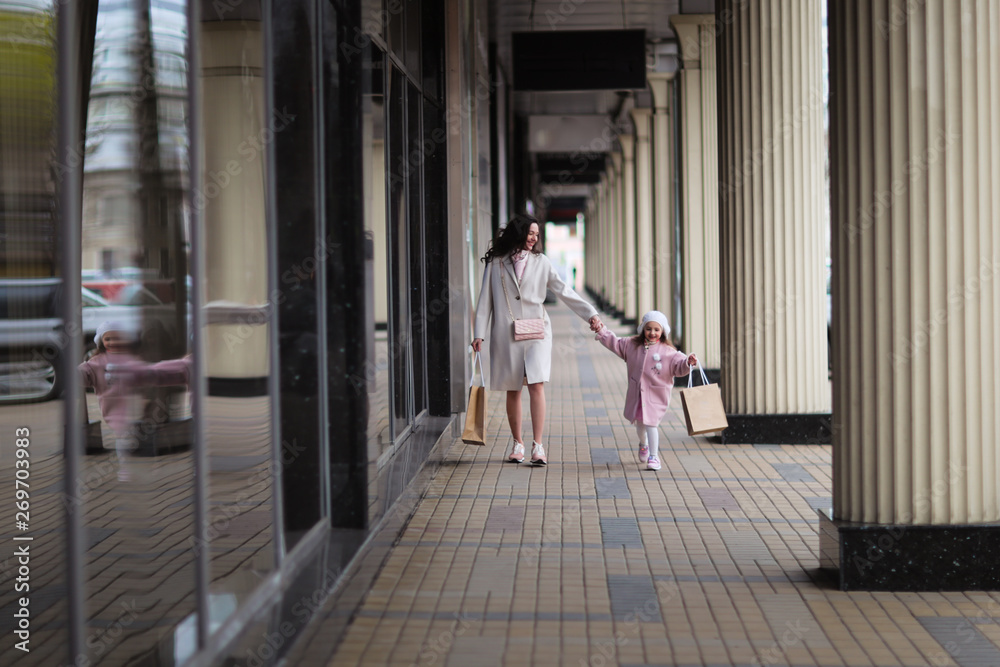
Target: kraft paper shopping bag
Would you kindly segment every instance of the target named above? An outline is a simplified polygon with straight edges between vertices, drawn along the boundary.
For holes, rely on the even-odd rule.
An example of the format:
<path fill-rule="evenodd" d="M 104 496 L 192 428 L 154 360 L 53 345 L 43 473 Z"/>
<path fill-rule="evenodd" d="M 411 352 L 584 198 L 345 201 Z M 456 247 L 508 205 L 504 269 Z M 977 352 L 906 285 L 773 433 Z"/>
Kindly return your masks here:
<path fill-rule="evenodd" d="M 723 430 L 728 427 L 728 423 L 718 384 L 708 384 L 704 371 L 699 364 L 698 368 L 704 383 L 696 388 L 692 386 L 693 371 L 689 376 L 689 387 L 680 390 L 680 394 L 688 433 L 691 436 Z"/>
<path fill-rule="evenodd" d="M 470 389 L 466 421 L 462 437 L 463 443 L 481 446 L 485 446 L 486 396 L 485 381 L 479 353 L 477 353 L 473 366 L 472 380 L 470 382 Z M 475 385 L 476 366 L 478 363 L 482 385 Z"/>

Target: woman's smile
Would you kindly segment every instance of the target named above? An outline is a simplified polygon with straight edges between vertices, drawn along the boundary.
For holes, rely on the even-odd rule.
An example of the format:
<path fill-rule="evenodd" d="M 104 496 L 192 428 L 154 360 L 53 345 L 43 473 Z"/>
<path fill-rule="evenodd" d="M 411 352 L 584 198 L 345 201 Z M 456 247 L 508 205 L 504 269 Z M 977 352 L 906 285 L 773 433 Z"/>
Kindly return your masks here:
<path fill-rule="evenodd" d="M 538 224 L 532 223 L 529 228 L 528 234 L 525 243 L 525 248 L 530 251 L 538 240 L 539 236 L 539 229 Z"/>

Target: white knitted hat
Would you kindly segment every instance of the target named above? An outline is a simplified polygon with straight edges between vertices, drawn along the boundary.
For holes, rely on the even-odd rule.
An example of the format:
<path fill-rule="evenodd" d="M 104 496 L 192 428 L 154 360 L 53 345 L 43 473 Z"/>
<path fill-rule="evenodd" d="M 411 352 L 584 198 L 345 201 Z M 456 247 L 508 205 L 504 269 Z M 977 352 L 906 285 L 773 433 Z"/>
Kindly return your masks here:
<path fill-rule="evenodd" d="M 664 336 L 669 336 L 671 329 L 666 316 L 662 312 L 655 310 L 647 312 L 643 317 L 637 328 L 637 333 L 642 333 L 646 323 L 651 321 L 660 324 L 663 330 Z"/>
<path fill-rule="evenodd" d="M 94 340 L 95 344 L 100 345 L 101 338 L 106 333 L 110 331 L 116 331 L 121 332 L 126 335 L 127 339 L 133 340 L 135 336 L 135 333 L 131 327 L 127 326 L 120 322 L 112 321 L 104 321 L 97 328 Z"/>

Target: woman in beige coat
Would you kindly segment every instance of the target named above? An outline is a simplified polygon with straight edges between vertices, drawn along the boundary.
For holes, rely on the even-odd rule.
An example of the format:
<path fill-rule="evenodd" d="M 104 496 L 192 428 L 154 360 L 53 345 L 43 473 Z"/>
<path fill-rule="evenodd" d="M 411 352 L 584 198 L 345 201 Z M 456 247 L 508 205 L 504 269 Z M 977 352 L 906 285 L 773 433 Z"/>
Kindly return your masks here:
<path fill-rule="evenodd" d="M 599 330 L 602 325 L 595 308 L 581 297 L 561 279 L 548 258 L 538 250 L 539 228 L 538 221 L 528 215 L 517 215 L 501 230 L 482 259 L 486 265 L 482 287 L 477 306 L 472 347 L 479 352 L 492 320 L 493 325 L 490 340 L 491 391 L 505 390 L 507 415 L 514 442 L 507 460 L 517 462 L 524 461 L 525 451 L 522 436 L 521 388 L 528 385 L 533 437 L 531 460 L 532 464 L 546 464 L 547 460 L 542 441 L 545 413 L 544 383 L 550 379 L 552 344 L 551 322 L 543 305 L 547 289 L 552 291 L 578 315 L 589 322 L 593 331 Z M 514 341 L 512 319 L 544 319 L 544 338 Z"/>

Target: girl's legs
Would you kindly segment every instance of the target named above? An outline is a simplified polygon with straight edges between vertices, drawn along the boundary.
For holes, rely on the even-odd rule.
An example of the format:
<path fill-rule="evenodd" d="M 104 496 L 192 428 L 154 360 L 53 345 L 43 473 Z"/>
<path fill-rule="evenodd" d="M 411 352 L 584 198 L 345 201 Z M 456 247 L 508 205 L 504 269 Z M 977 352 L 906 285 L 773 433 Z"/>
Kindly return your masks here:
<path fill-rule="evenodd" d="M 645 438 L 648 444 L 649 450 L 649 455 L 651 458 L 656 457 L 658 458 L 658 425 L 644 427 L 646 438 Z"/>
<path fill-rule="evenodd" d="M 542 444 L 546 407 L 544 388 L 544 383 L 528 384 L 530 411 L 532 423 L 533 441 Z"/>
<path fill-rule="evenodd" d="M 521 433 L 522 433 L 522 425 L 521 394 L 520 390 L 506 392 L 506 411 L 511 432 L 514 440 L 519 444 L 523 444 Z"/>
<path fill-rule="evenodd" d="M 119 466 L 118 477 L 119 481 L 129 481 L 131 478 L 130 468 L 128 462 L 128 458 L 134 445 L 133 441 L 131 437 L 118 437 L 116 440 L 116 449 Z"/>
<path fill-rule="evenodd" d="M 640 446 L 639 449 L 638 455 L 640 462 L 645 463 L 648 459 L 649 452 L 647 442 L 647 435 L 646 426 L 641 423 L 641 421 L 636 421 L 635 426 Z"/>

